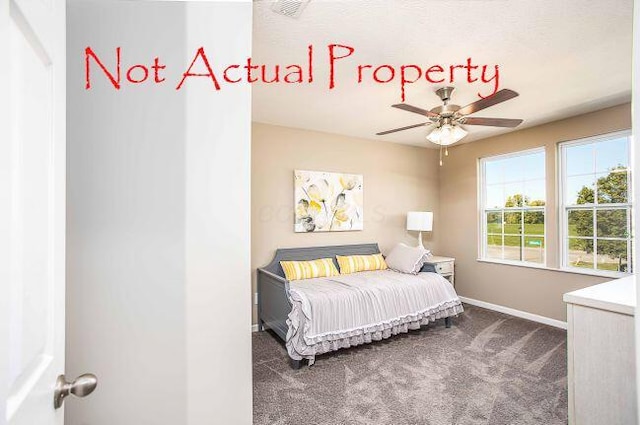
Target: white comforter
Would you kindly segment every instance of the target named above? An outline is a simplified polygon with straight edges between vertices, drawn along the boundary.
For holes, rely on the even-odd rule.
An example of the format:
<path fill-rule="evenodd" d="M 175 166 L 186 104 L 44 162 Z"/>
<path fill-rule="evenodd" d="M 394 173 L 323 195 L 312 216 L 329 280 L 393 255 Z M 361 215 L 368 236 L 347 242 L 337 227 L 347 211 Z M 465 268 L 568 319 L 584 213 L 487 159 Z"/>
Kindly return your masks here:
<path fill-rule="evenodd" d="M 290 282 L 290 299 L 293 307 L 287 319 L 288 329 L 286 346 L 290 357 L 297 360 L 308 358 L 312 364 L 316 355 L 338 349 L 382 339 L 398 333 L 414 329 L 440 318 L 456 315 L 463 311 L 462 305 L 452 285 L 443 277 L 434 273 L 421 273 L 414 275 L 386 270 L 382 271 L 363 272 L 326 278 L 309 279 Z"/>

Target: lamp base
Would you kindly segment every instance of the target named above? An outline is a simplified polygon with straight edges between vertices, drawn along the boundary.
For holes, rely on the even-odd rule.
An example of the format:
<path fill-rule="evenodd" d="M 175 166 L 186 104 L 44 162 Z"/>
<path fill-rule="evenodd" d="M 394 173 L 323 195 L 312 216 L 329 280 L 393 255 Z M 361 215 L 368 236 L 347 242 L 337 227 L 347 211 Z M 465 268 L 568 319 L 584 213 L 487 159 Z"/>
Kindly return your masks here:
<path fill-rule="evenodd" d="M 418 243 L 417 247 L 424 249 L 424 247 L 422 237 L 422 231 L 420 231 L 419 234 Z"/>

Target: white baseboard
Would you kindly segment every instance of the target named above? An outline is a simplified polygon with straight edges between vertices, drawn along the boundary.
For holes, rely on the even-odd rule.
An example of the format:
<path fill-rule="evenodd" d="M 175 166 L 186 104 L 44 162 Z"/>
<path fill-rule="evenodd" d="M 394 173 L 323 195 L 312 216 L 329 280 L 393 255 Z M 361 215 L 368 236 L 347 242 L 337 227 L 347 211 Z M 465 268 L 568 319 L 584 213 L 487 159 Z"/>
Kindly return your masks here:
<path fill-rule="evenodd" d="M 254 332 L 258 332 L 258 326 L 257 324 L 253 324 L 251 327 L 251 331 Z"/>
<path fill-rule="evenodd" d="M 460 296 L 460 300 L 465 303 L 487 309 L 529 320 L 555 327 L 567 330 L 567 323 L 562 321 L 515 309 L 503 306 L 482 301 Z"/>

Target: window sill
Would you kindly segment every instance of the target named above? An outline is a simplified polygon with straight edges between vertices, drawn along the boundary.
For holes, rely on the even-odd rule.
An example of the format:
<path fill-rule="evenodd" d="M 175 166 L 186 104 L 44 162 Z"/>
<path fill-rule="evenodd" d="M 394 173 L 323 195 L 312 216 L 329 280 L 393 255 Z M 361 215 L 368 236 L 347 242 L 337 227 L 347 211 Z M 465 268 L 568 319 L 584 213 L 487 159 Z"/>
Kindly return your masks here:
<path fill-rule="evenodd" d="M 491 259 L 486 259 L 478 258 L 477 262 L 483 263 L 503 265 L 528 268 L 544 270 L 565 273 L 602 277 L 615 279 L 629 276 L 633 273 L 618 272 L 598 270 L 573 268 L 566 267 L 558 268 L 549 267 L 543 264 L 529 263 Z"/>

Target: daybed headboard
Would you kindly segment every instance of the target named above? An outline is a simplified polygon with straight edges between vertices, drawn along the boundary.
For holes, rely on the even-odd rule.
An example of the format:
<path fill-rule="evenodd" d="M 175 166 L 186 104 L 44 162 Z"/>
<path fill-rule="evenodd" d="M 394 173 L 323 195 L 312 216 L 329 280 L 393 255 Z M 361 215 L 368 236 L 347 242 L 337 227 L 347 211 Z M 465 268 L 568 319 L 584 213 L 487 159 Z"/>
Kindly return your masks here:
<path fill-rule="evenodd" d="M 284 277 L 284 273 L 279 262 L 285 260 L 301 261 L 308 260 L 331 257 L 338 268 L 338 266 L 335 255 L 363 255 L 376 254 L 381 252 L 377 243 L 371 243 L 369 244 L 360 244 L 314 247 L 277 249 L 274 257 L 270 263 L 262 268 L 279 276 Z"/>

